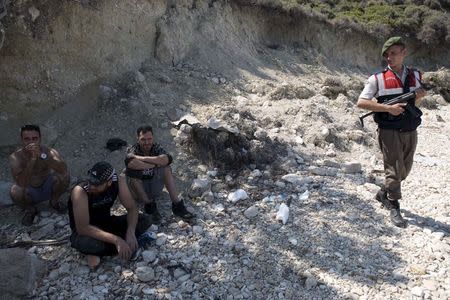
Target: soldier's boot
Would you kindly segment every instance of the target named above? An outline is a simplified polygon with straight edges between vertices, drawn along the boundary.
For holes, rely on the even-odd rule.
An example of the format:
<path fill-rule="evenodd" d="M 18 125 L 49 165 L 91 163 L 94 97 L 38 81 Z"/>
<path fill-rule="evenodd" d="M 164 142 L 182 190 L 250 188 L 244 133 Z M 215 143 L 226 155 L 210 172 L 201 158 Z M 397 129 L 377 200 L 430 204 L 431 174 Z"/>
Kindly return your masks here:
<path fill-rule="evenodd" d="M 396 226 L 401 228 L 405 228 L 407 225 L 407 224 L 406 220 L 402 217 L 400 209 L 400 205 L 397 199 L 393 201 L 389 201 L 393 203 L 392 204 L 393 208 L 390 209 L 390 218 L 392 223 Z"/>

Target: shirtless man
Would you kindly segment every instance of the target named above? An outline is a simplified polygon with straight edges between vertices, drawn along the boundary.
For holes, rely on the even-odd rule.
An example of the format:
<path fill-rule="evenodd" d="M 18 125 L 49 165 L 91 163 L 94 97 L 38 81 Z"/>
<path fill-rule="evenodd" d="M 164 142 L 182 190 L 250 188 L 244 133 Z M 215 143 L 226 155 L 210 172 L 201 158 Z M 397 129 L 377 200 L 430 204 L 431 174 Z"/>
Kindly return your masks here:
<path fill-rule="evenodd" d="M 21 127 L 21 135 L 22 147 L 11 154 L 9 158 L 11 170 L 15 183 L 11 188 L 10 192 L 12 200 L 26 210 L 22 220 L 22 224 L 28 226 L 32 224 L 37 213 L 36 204 L 47 200 L 53 208 L 59 212 L 65 210 L 60 201 L 60 197 L 68 187 L 70 178 L 66 165 L 56 150 L 41 144 L 41 135 L 39 126 L 35 125 L 26 125 Z"/>

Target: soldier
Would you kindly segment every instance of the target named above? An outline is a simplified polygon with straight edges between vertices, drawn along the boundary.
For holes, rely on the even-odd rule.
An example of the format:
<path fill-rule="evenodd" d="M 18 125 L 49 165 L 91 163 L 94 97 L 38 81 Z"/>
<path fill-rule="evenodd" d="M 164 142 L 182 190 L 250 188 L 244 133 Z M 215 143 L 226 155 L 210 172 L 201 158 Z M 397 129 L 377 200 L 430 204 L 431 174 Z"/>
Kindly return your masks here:
<path fill-rule="evenodd" d="M 385 175 L 385 184 L 376 195 L 376 199 L 386 208 L 390 211 L 390 218 L 393 224 L 399 227 L 406 227 L 406 222 L 401 215 L 399 201 L 402 197 L 401 190 L 401 183 L 410 172 L 417 143 L 417 133 L 416 129 L 421 123 L 421 117 L 422 113 L 417 107 L 426 93 L 421 87 L 421 73 L 415 69 L 404 66 L 404 60 L 408 52 L 402 37 L 391 37 L 384 43 L 381 53 L 388 65 L 383 71 L 370 76 L 357 102 L 358 107 L 375 112 L 374 119 L 378 126 L 378 140 L 383 156 Z M 415 91 L 415 98 L 408 102 L 389 105 L 384 104 L 386 101 L 411 91 Z M 415 116 L 404 108 L 408 105 L 417 112 Z"/>

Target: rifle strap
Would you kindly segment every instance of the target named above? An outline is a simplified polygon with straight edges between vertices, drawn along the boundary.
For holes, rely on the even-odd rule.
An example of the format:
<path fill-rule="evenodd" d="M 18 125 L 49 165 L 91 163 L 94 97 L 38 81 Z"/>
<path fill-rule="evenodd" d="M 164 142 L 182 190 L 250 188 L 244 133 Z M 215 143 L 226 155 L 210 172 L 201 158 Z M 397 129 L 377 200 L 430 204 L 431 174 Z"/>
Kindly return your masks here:
<path fill-rule="evenodd" d="M 410 69 L 405 66 L 405 68 L 404 72 L 408 72 L 407 73 L 405 77 L 405 82 L 403 82 L 403 93 L 405 94 L 410 92 L 410 88 L 409 84 L 410 80 L 410 76 L 415 72 L 411 72 Z"/>

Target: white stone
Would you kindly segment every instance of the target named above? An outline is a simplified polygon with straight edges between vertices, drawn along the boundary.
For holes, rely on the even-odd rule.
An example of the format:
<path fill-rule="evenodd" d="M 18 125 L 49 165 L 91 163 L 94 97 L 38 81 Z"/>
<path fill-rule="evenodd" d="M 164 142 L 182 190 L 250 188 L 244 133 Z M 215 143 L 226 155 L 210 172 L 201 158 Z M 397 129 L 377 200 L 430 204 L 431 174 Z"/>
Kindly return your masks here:
<path fill-rule="evenodd" d="M 28 10 L 29 14 L 30 13 L 32 21 L 33 22 L 40 16 L 40 12 L 35 6 L 31 6 Z"/>
<path fill-rule="evenodd" d="M 214 205 L 214 210 L 218 212 L 223 212 L 225 209 L 224 205 L 220 203 L 221 204 L 218 204 Z"/>
<path fill-rule="evenodd" d="M 258 212 L 258 207 L 254 206 L 251 206 L 244 211 L 244 215 L 245 217 L 250 219 L 255 217 L 257 216 L 259 211 Z"/>
<path fill-rule="evenodd" d="M 150 263 L 154 261 L 155 261 L 156 257 L 157 256 L 155 251 L 151 250 L 146 250 L 142 252 L 142 257 L 145 263 Z"/>
<path fill-rule="evenodd" d="M 337 173 L 337 169 L 333 168 L 319 167 L 315 167 L 313 166 L 309 168 L 309 171 L 313 174 L 321 176 L 335 176 Z"/>
<path fill-rule="evenodd" d="M 291 237 L 290 239 L 289 237 L 289 241 L 292 245 L 296 246 L 298 244 L 298 240 L 295 238 Z"/>
<path fill-rule="evenodd" d="M 299 199 L 300 201 L 304 201 L 308 200 L 310 194 L 308 190 L 307 190 L 304 192 L 300 195 L 299 194 Z"/>
<path fill-rule="evenodd" d="M 159 227 L 157 226 L 159 225 L 153 224 L 148 228 L 148 232 L 149 231 L 157 232 Z"/>
<path fill-rule="evenodd" d="M 168 235 L 162 234 L 158 234 L 158 237 L 155 243 L 157 246 L 161 246 L 166 243 L 168 237 L 166 236 Z"/>
<path fill-rule="evenodd" d="M 282 179 L 290 183 L 295 184 L 297 185 L 302 184 L 302 179 L 303 177 L 297 174 L 287 174 L 283 176 L 282 175 Z"/>
<path fill-rule="evenodd" d="M 262 172 L 258 169 L 253 170 L 250 174 L 250 176 L 255 177 L 260 177 L 262 176 Z"/>
<path fill-rule="evenodd" d="M 135 272 L 137 279 L 143 282 L 147 282 L 153 280 L 155 276 L 153 268 L 146 266 L 142 267 L 138 267 Z"/>
<path fill-rule="evenodd" d="M 259 140 L 263 140 L 268 137 L 267 131 L 264 130 L 260 128 L 258 128 L 254 133 L 255 138 Z"/>
<path fill-rule="evenodd" d="M 146 295 L 152 295 L 156 294 L 156 290 L 153 288 L 147 288 L 149 287 L 142 289 L 142 292 Z"/>
<path fill-rule="evenodd" d="M 191 126 L 188 124 L 182 124 L 180 127 L 180 131 L 186 134 L 189 134 L 192 130 L 192 126 Z"/>
<path fill-rule="evenodd" d="M 423 293 L 423 289 L 421 287 L 415 286 L 411 291 L 412 295 L 419 297 L 422 297 L 424 292 Z"/>
<path fill-rule="evenodd" d="M 209 189 L 210 185 L 210 180 L 207 178 L 196 178 L 198 179 L 194 179 L 190 189 L 190 191 L 189 193 L 191 197 L 200 197 L 205 191 Z"/>
<path fill-rule="evenodd" d="M 316 287 L 318 282 L 317 281 L 314 277 L 308 277 L 305 282 L 306 289 L 311 289 L 315 287 Z"/>
<path fill-rule="evenodd" d="M 198 225 L 194 225 L 192 228 L 192 232 L 195 234 L 201 234 L 203 233 L 203 229 L 202 227 Z"/>
<path fill-rule="evenodd" d="M 321 133 L 322 137 L 325 138 L 329 136 L 330 132 L 328 128 L 327 127 L 323 127 L 320 133 Z"/>
<path fill-rule="evenodd" d="M 435 239 L 439 240 L 443 240 L 444 236 L 445 238 L 445 233 L 443 232 L 433 232 L 432 235 Z"/>
<path fill-rule="evenodd" d="M 175 279 L 177 279 L 182 276 L 186 274 L 186 273 L 183 269 L 177 268 L 174 271 L 174 275 Z"/>
<path fill-rule="evenodd" d="M 361 163 L 357 162 L 347 162 L 342 165 L 342 169 L 345 173 L 350 174 L 356 173 L 360 173 L 362 169 Z"/>
<path fill-rule="evenodd" d="M 239 130 L 237 127 L 233 127 L 227 124 L 219 119 L 212 117 L 207 121 L 206 126 L 212 129 L 217 130 L 226 131 L 237 134 L 238 132 L 239 134 Z"/>
<path fill-rule="evenodd" d="M 289 207 L 285 204 L 283 202 L 280 206 L 276 216 L 276 220 L 282 223 L 283 225 L 286 224 L 289 217 Z"/>
<path fill-rule="evenodd" d="M 282 189 L 286 187 L 286 184 L 283 182 L 278 180 L 275 182 L 275 186 L 276 186 Z"/>
<path fill-rule="evenodd" d="M 335 168 L 339 168 L 341 167 L 339 163 L 332 160 L 326 159 L 323 161 L 323 165 L 329 167 Z"/>
<path fill-rule="evenodd" d="M 249 199 L 248 198 L 248 196 L 246 192 L 242 189 L 239 189 L 234 192 L 230 193 L 227 198 L 227 200 L 233 203 L 235 203 L 241 200 Z"/>
<path fill-rule="evenodd" d="M 295 143 L 297 143 L 299 145 L 303 145 L 304 143 L 304 141 L 302 137 L 298 136 L 295 138 Z"/>
<path fill-rule="evenodd" d="M 218 173 L 218 171 L 216 170 L 209 170 L 211 171 L 207 171 L 207 175 L 211 177 L 216 177 Z"/>

